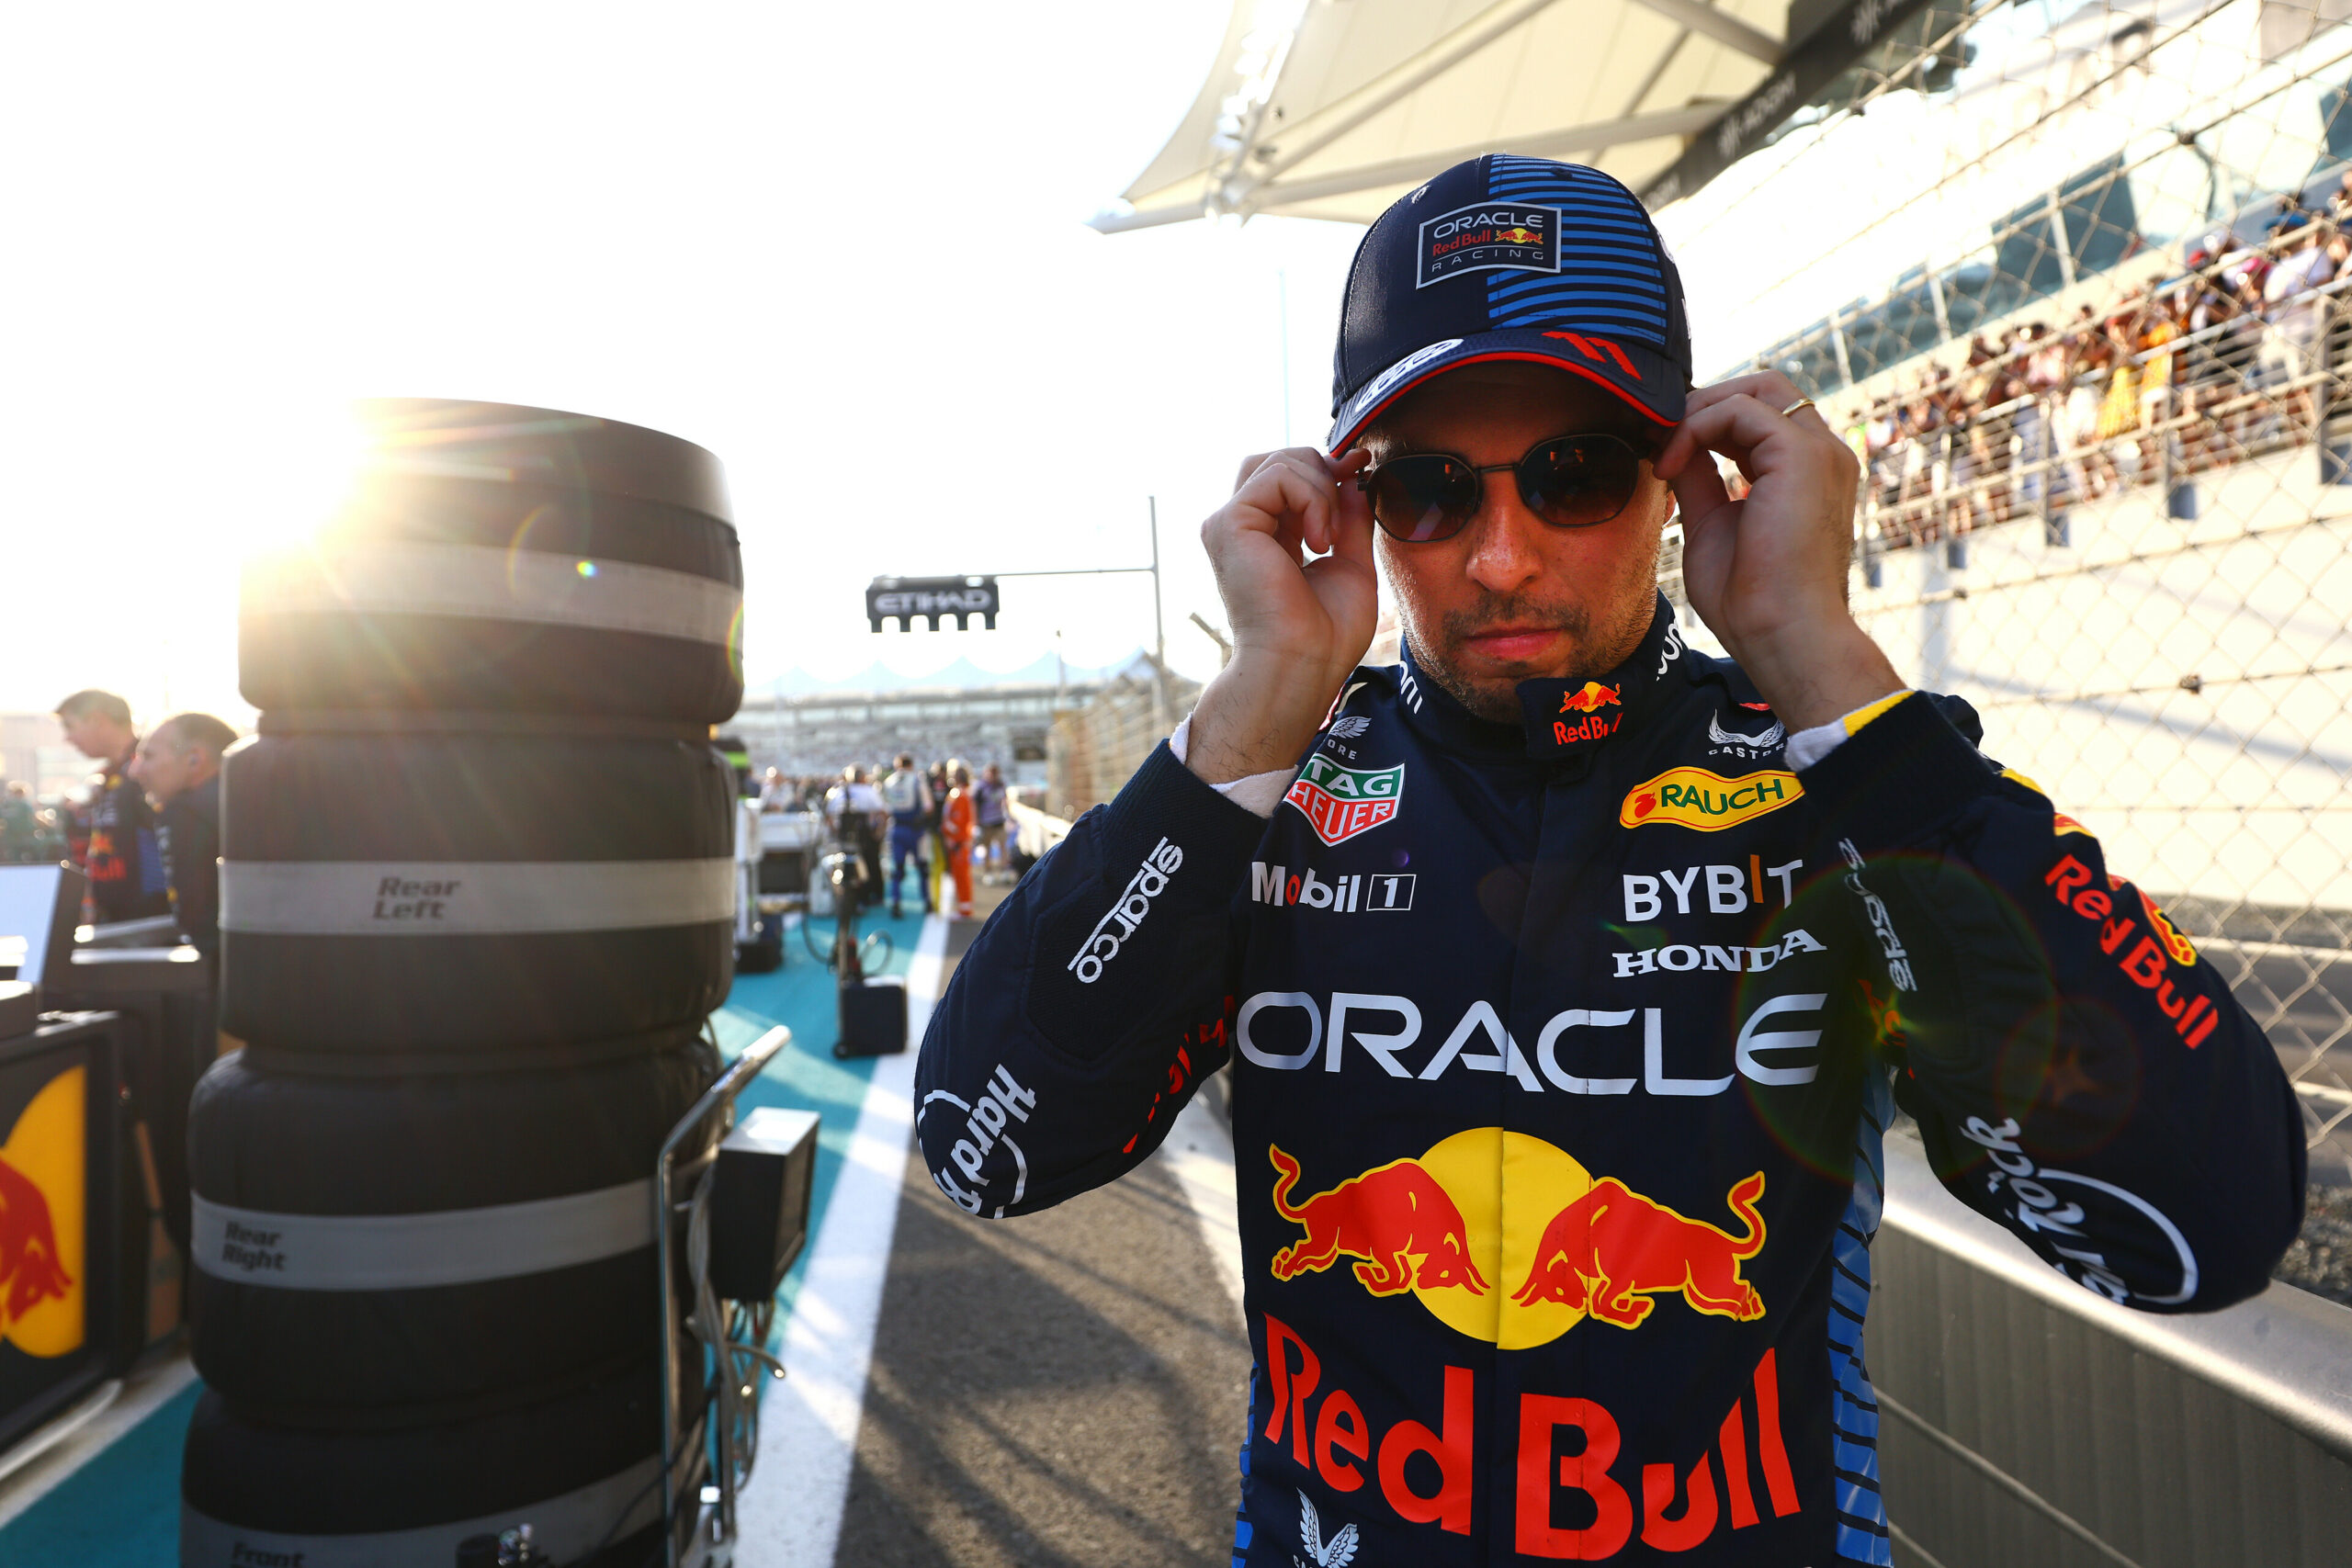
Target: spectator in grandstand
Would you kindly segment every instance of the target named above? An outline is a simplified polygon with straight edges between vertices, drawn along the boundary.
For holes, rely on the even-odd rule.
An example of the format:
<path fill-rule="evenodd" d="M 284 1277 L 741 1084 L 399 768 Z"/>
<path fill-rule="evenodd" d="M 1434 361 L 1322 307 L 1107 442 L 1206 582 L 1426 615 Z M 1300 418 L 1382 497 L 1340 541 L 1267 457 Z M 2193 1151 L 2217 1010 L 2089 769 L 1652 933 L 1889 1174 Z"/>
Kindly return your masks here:
<path fill-rule="evenodd" d="M 219 947 L 220 776 L 222 754 L 236 739 L 234 728 L 212 715 L 191 711 L 166 719 L 140 742 L 130 769 L 158 812 L 158 840 L 169 878 L 172 908 L 183 940 L 209 955 Z"/>
<path fill-rule="evenodd" d="M 994 884 L 1002 875 L 1005 852 L 1005 837 L 1008 814 L 1006 794 L 999 765 L 991 763 L 985 766 L 981 777 L 972 785 L 980 881 Z"/>
<path fill-rule="evenodd" d="M 955 894 L 955 919 L 970 919 L 974 915 L 970 853 L 976 831 L 975 807 L 971 794 L 972 778 L 967 767 L 961 760 L 951 760 L 943 770 L 949 787 L 941 808 L 941 831 L 946 875 L 952 879 Z"/>
<path fill-rule="evenodd" d="M 127 702 L 116 694 L 94 689 L 76 692 L 64 699 L 55 709 L 68 741 L 102 766 L 90 807 L 88 841 L 82 859 L 95 919 L 101 924 L 165 915 L 171 908 L 169 881 L 146 795 L 129 773 L 140 743 Z"/>
<path fill-rule="evenodd" d="M 933 909 L 925 842 L 932 804 L 929 782 L 915 768 L 912 754 L 901 752 L 879 788 L 888 816 L 890 915 L 895 919 L 902 915 L 902 888 L 909 860 L 915 863 L 917 885 L 925 915 Z"/>
<path fill-rule="evenodd" d="M 2326 301 L 2314 292 L 2335 276 L 2335 264 L 2322 229 L 2299 211 L 2281 219 L 2278 231 L 2281 257 L 2269 268 L 2262 288 L 2267 325 L 2262 346 L 2262 381 L 2268 388 L 2285 389 L 2284 407 L 2297 439 L 2306 439 L 2315 423 L 2314 388 L 2308 379 L 2318 367 Z"/>

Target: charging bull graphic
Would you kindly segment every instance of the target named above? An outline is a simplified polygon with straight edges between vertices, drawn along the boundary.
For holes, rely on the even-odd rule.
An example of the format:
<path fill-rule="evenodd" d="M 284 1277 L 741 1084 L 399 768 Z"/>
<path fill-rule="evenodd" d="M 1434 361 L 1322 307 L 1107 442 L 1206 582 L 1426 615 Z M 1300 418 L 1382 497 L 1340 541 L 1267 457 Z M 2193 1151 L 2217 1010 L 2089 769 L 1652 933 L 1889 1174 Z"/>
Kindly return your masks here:
<path fill-rule="evenodd" d="M 1733 1186 L 1726 1201 L 1747 1232 L 1738 1238 L 1712 1224 L 1690 1219 L 1633 1190 L 1612 1177 L 1601 1179 L 1552 1218 L 1542 1234 L 1532 1268 L 1511 1299 L 1524 1306 L 1545 1301 L 1582 1309 L 1601 1321 L 1632 1329 L 1653 1311 L 1655 1293 L 1679 1293 L 1698 1312 L 1747 1322 L 1763 1316 L 1767 1309 L 1759 1294 L 1741 1275 L 1740 1265 L 1761 1250 L 1768 1232 L 1755 1205 L 1766 1184 L 1760 1170 Z"/>
<path fill-rule="evenodd" d="M 1296 1159 L 1272 1145 L 1268 1155 L 1279 1175 L 1271 1196 L 1283 1218 L 1306 1227 L 1306 1236 L 1275 1254 L 1271 1269 L 1277 1280 L 1330 1268 L 1341 1256 L 1355 1257 L 1354 1276 L 1373 1295 L 1388 1296 L 1413 1289 L 1440 1290 L 1460 1287 L 1483 1295 L 1488 1285 L 1472 1260 L 1468 1226 L 1446 1189 L 1415 1159 L 1399 1159 L 1365 1172 L 1295 1205 L 1289 1201 L 1301 1171 Z"/>
<path fill-rule="evenodd" d="M 1604 706 L 1619 706 L 1621 688 L 1589 680 L 1577 692 L 1564 694 L 1560 712 L 1597 713 Z"/>
<path fill-rule="evenodd" d="M 0 1148 L 0 1339 L 32 1356 L 53 1357 L 77 1349 L 85 1341 L 82 1243 L 85 1221 L 85 1068 L 77 1066 L 57 1074 L 28 1101 Z"/>
<path fill-rule="evenodd" d="M 55 1231 L 47 1200 L 37 1185 L 0 1157 L 0 1326 L 15 1323 L 45 1299 L 66 1299 L 74 1281 L 60 1263 Z"/>

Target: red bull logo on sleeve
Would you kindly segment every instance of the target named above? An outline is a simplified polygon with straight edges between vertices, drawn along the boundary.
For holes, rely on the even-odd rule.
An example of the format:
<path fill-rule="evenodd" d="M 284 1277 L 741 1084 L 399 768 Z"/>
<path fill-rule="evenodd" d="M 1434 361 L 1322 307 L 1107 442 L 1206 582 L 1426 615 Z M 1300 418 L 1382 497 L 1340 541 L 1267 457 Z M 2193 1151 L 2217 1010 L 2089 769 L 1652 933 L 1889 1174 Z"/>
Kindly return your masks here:
<path fill-rule="evenodd" d="M 1766 1315 L 1766 1303 L 1742 1269 L 1765 1246 L 1768 1229 L 1757 1205 L 1766 1185 L 1761 1171 L 1735 1183 L 1724 1201 L 1742 1229 L 1737 1234 L 1658 1203 L 1612 1177 L 1595 1178 L 1564 1150 L 1527 1134 L 1490 1126 L 1456 1133 L 1416 1158 L 1397 1159 L 1297 1200 L 1300 1163 L 1277 1145 L 1267 1152 L 1277 1175 L 1272 1196 L 1277 1213 L 1307 1234 L 1273 1254 L 1270 1272 L 1283 1282 L 1351 1260 L 1355 1280 L 1375 1297 L 1412 1293 L 1426 1310 L 1457 1332 L 1510 1350 L 1549 1344 L 1589 1316 L 1620 1328 L 1634 1329 L 1652 1317 L 1660 1297 L 1678 1296 L 1690 1311 L 1747 1323 Z"/>
<path fill-rule="evenodd" d="M 28 1103 L 0 1147 L 0 1339 L 32 1356 L 53 1359 L 82 1348 L 86 1333 L 84 1295 L 85 1068 L 77 1066 L 54 1076 Z"/>

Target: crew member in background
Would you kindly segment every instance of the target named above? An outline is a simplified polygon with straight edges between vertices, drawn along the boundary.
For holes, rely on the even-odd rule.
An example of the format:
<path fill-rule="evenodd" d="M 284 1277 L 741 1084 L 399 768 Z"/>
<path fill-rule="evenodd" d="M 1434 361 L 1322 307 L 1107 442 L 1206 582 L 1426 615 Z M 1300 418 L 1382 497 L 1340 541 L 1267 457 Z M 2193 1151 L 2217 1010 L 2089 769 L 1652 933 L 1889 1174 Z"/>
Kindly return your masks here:
<path fill-rule="evenodd" d="M 930 803 L 926 818 L 926 839 L 928 861 L 928 890 L 927 909 L 944 906 L 947 895 L 945 881 L 946 860 L 942 821 L 945 802 L 951 784 L 944 762 L 933 762 L 925 773 Z"/>
<path fill-rule="evenodd" d="M 970 853 L 976 829 L 971 775 L 967 768 L 959 759 L 945 765 L 950 787 L 942 807 L 941 832 L 947 874 L 952 877 L 956 895 L 955 916 L 961 920 L 974 918 Z"/>
<path fill-rule="evenodd" d="M 171 903 L 183 939 L 209 956 L 219 945 L 220 777 L 222 755 L 237 736 L 229 724 L 209 714 L 190 711 L 166 719 L 140 742 L 129 770 L 158 813 L 159 844 L 168 875 Z"/>
<path fill-rule="evenodd" d="M 976 820 L 979 880 L 991 885 L 999 880 L 1003 868 L 1007 814 L 1006 793 L 999 766 L 990 762 L 972 787 Z"/>
<path fill-rule="evenodd" d="M 89 836 L 82 864 L 88 880 L 88 896 L 96 923 L 111 923 L 167 914 L 171 908 L 168 879 L 147 797 L 128 772 L 140 744 L 126 700 L 115 694 L 93 689 L 77 692 L 65 698 L 55 710 L 69 742 L 102 766 L 99 782 L 90 805 Z"/>
<path fill-rule="evenodd" d="M 917 883 L 926 915 L 932 911 L 933 902 L 923 840 L 928 832 L 932 801 L 927 781 L 915 770 L 913 755 L 900 752 L 879 789 L 889 816 L 890 913 L 895 919 L 902 915 L 902 886 L 909 858 L 915 861 Z"/>
<path fill-rule="evenodd" d="M 880 825 L 884 818 L 881 796 L 863 766 L 852 765 L 842 769 L 842 781 L 825 795 L 825 809 L 839 840 L 856 855 L 862 873 L 860 903 L 878 897 L 881 881 Z"/>

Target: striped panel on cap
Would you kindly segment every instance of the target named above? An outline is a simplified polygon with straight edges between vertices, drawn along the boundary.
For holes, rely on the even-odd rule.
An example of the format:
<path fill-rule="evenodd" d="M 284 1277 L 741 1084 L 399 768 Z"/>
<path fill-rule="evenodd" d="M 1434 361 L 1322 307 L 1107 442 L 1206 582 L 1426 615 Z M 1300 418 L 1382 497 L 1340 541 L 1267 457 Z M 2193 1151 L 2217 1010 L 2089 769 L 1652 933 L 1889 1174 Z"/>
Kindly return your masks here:
<path fill-rule="evenodd" d="M 1645 340 L 1664 353 L 1668 344 L 1668 304 L 1654 231 L 1645 209 L 1625 187 L 1598 171 L 1541 160 L 1497 154 L 1492 159 L 1488 191 L 1493 197 L 1558 206 L 1563 211 L 1561 266 L 1558 274 L 1531 277 L 1521 271 L 1490 273 L 1487 288 L 1489 324 L 1496 329 L 1534 327 L 1563 321 Z"/>

